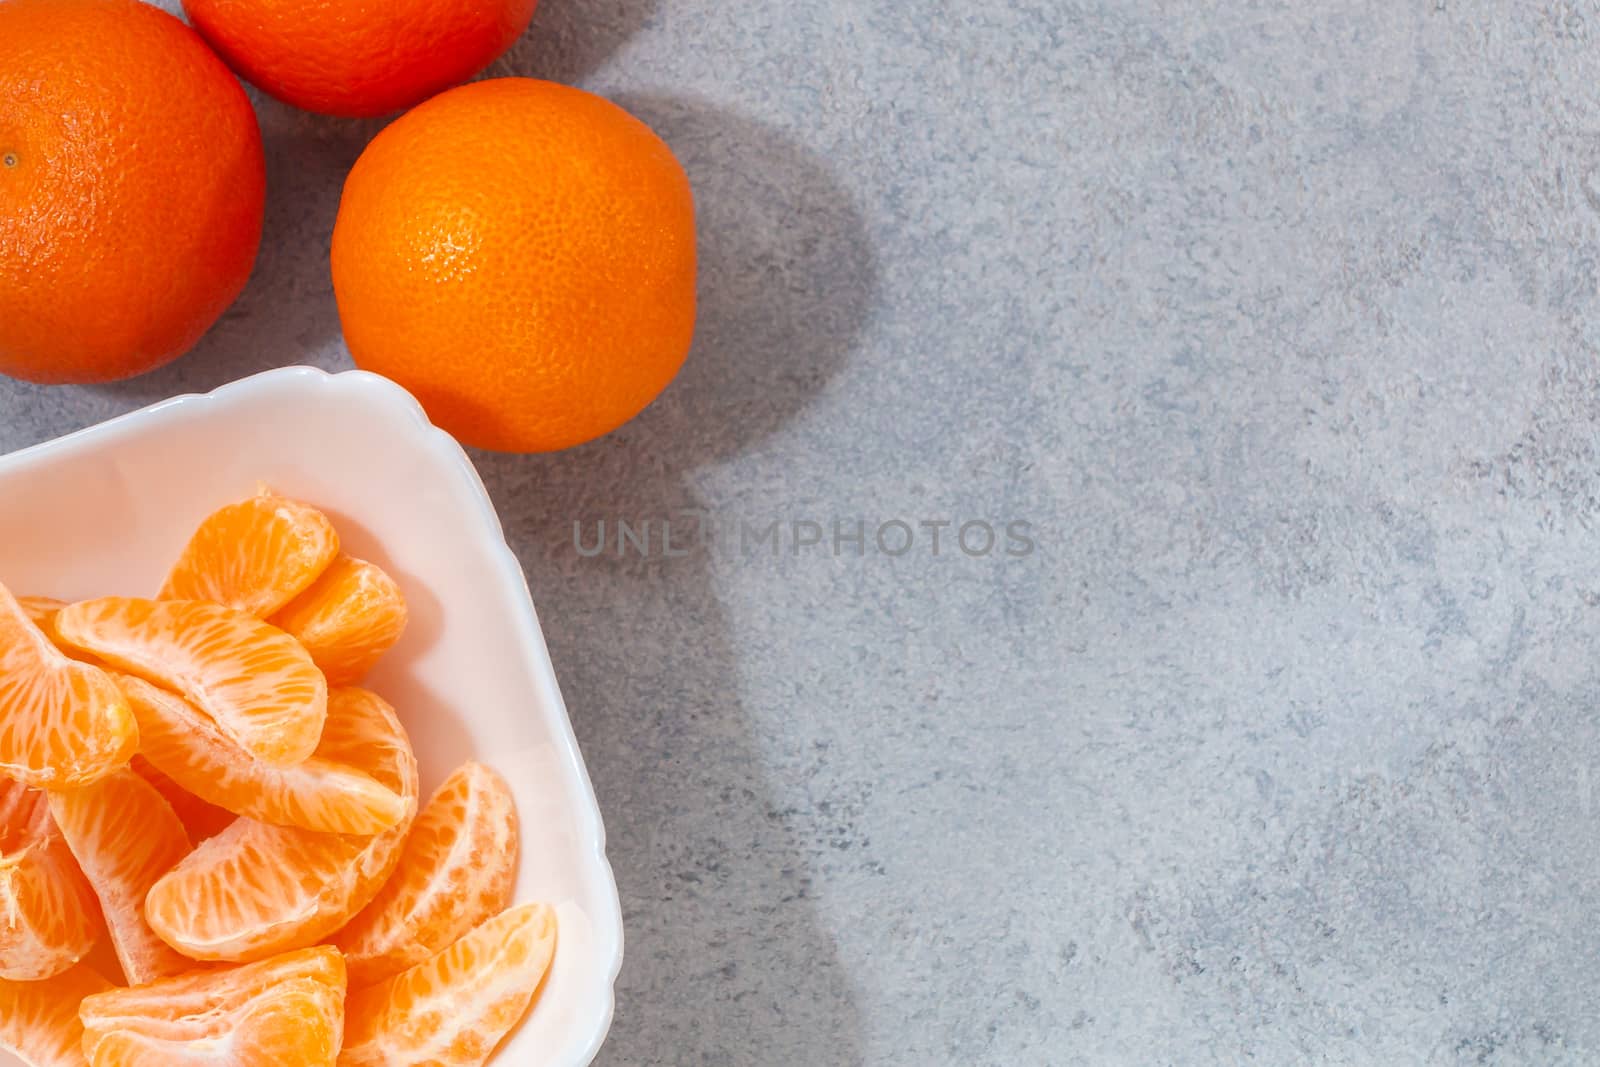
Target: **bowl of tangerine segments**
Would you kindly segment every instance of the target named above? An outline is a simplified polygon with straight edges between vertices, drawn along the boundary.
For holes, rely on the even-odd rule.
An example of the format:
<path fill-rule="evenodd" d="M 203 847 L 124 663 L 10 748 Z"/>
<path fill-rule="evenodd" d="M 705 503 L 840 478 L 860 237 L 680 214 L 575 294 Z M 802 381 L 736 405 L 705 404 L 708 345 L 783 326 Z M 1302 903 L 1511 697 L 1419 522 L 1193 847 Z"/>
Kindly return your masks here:
<path fill-rule="evenodd" d="M 364 523 L 263 483 L 200 516 L 185 542 L 171 543 L 165 577 L 144 595 L 78 595 L 111 568 L 102 557 L 62 600 L 29 584 L 31 575 L 0 572 L 0 1048 L 32 1067 L 151 1067 L 183 1064 L 371 1066 L 490 1063 L 545 1007 L 555 962 L 593 947 L 594 916 L 518 889 L 528 835 L 518 796 L 531 797 L 540 820 L 560 817 L 512 755 L 505 773 L 430 721 L 446 713 L 424 706 L 403 659 L 438 659 L 449 606 L 463 594 L 412 581 L 357 550 L 374 539 Z M 359 394 L 373 418 L 402 412 L 446 461 L 453 445 L 373 376 L 288 371 L 202 399 L 186 433 L 215 433 L 240 408 L 300 394 Z M 49 447 L 0 462 L 0 490 L 12 515 L 33 482 L 56 484 L 101 453 L 91 431 L 56 463 Z M 159 409 L 111 424 L 101 443 L 124 442 L 123 490 L 106 490 L 110 515 L 139 465 L 166 462 Z M 1 565 L 55 540 L 46 557 L 74 554 L 74 536 L 0 522 Z M 587 1062 L 603 1037 L 621 944 L 618 925 L 600 1025 L 553 1059 L 508 1054 L 505 1062 Z M 557 1004 L 540 1042 L 555 1052 L 555 1033 L 588 1013 Z M 563 754 L 559 738 L 548 749 L 589 788 L 574 748 Z M 459 480 L 470 467 L 462 455 L 446 469 Z M 141 560 L 160 553 L 141 538 Z M 393 436 L 373 430 L 375 448 Z"/>

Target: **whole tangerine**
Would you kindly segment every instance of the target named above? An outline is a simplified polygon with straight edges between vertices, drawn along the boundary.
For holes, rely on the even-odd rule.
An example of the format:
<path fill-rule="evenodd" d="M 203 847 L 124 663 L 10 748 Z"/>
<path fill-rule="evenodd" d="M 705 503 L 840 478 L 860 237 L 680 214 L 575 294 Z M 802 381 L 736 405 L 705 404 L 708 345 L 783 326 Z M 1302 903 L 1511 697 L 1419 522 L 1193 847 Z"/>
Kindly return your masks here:
<path fill-rule="evenodd" d="M 434 422 L 470 445 L 499 451 L 538 452 L 568 448 L 610 432 L 642 411 L 676 376 L 692 344 L 696 310 L 696 246 L 693 196 L 687 176 L 667 145 L 636 117 L 596 95 L 547 82 L 512 77 L 476 83 L 447 92 L 403 116 L 376 137 L 353 168 L 344 190 L 332 242 L 332 275 L 345 337 L 356 363 L 410 388 Z"/>
<path fill-rule="evenodd" d="M 281 100 L 310 111 L 348 117 L 371 117 L 410 107 L 479 73 L 511 46 L 529 25 L 538 0 L 184 0 L 184 8 L 193 24 L 225 60 L 248 81 Z"/>
<path fill-rule="evenodd" d="M 109 381 L 142 373 L 184 354 L 208 330 L 244 288 L 254 264 L 263 223 L 265 170 L 260 133 L 247 95 L 223 63 L 178 19 L 139 0 L 6 0 L 0 3 L 0 373 L 47 383 Z"/>

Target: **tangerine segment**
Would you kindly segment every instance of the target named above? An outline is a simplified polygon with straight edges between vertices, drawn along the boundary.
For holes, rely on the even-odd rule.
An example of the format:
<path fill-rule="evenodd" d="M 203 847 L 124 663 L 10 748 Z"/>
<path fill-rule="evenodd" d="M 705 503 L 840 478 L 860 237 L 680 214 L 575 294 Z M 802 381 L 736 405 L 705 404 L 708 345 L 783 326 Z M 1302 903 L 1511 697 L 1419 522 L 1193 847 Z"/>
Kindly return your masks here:
<path fill-rule="evenodd" d="M 334 1067 L 342 1041 L 346 971 L 338 951 L 325 947 L 292 953 L 249 966 L 198 972 L 131 989 L 119 989 L 90 996 L 82 1001 L 80 1013 L 84 1029 L 83 1050 L 93 1067 L 251 1067 L 273 1065 Z"/>
<path fill-rule="evenodd" d="M 345 555 L 333 563 L 316 582 L 270 621 L 299 639 L 333 686 L 358 683 L 402 636 L 409 615 L 398 584 L 377 565 Z"/>
<path fill-rule="evenodd" d="M 58 611 L 67 606 L 67 603 L 53 598 L 37 596 L 20 596 L 16 598 L 24 614 L 37 626 L 48 634 L 49 625 Z"/>
<path fill-rule="evenodd" d="M 186 828 L 191 841 L 198 842 L 215 835 L 235 820 L 235 814 L 213 805 L 188 792 L 152 764 L 142 755 L 137 755 L 130 764 L 130 769 L 154 787 L 172 808 Z"/>
<path fill-rule="evenodd" d="M 376 985 L 351 992 L 346 1008 L 345 1048 L 339 1067 L 387 1067 L 397 1064 L 432 1064 L 469 1067 L 486 1063 L 504 1037 L 527 1012 L 553 958 L 556 942 L 556 915 L 548 905 L 534 903 L 513 908 L 482 925 L 433 958 Z"/>
<path fill-rule="evenodd" d="M 416 761 L 403 728 L 387 703 L 362 689 L 333 690 L 327 727 L 318 756 L 357 767 L 406 799 L 407 812 L 395 827 L 377 836 L 324 834 L 242 818 L 200 846 L 152 888 L 146 900 L 146 917 L 158 934 L 171 945 L 194 959 L 239 962 L 256 960 L 325 940 L 370 902 L 395 869 L 416 811 L 418 785 Z"/>
<path fill-rule="evenodd" d="M 28 596 L 18 596 L 17 601 L 19 606 L 32 623 L 40 629 L 51 643 L 61 649 L 61 643 L 54 627 L 55 620 L 61 610 L 68 606 L 67 602 L 46 597 Z M 60 649 L 72 657 L 96 666 L 102 666 L 91 657 L 81 654 L 74 654 L 75 650 Z"/>
<path fill-rule="evenodd" d="M 0 773 L 35 787 L 70 788 L 87 784 L 128 762 L 137 746 L 137 727 L 126 700 L 103 670 L 73 660 L 59 650 L 5 587 L 0 584 L 0 710 Z"/>
<path fill-rule="evenodd" d="M 23 596 L 17 598 L 19 606 L 30 619 L 45 635 L 49 641 L 70 658 L 104 670 L 108 670 L 107 665 L 93 656 L 65 644 L 56 629 L 55 622 L 61 610 L 69 606 L 69 602 L 46 597 Z"/>
<path fill-rule="evenodd" d="M 139 985 L 195 969 L 195 965 L 158 938 L 144 919 L 143 902 L 151 886 L 190 852 L 190 840 L 181 820 L 156 789 L 132 771 L 124 769 L 84 789 L 50 795 L 50 812 L 99 901 L 117 957 L 130 984 Z"/>
<path fill-rule="evenodd" d="M 222 508 L 203 520 L 161 588 L 159 600 L 209 600 L 264 618 L 283 607 L 310 586 L 338 555 L 339 537 L 331 522 L 319 510 L 263 489 L 254 496 Z"/>
<path fill-rule="evenodd" d="M 496 772 L 478 763 L 467 763 L 452 774 L 434 794 L 417 817 L 396 872 L 370 904 L 334 940 L 346 956 L 352 987 L 371 985 L 426 960 L 510 905 L 518 857 L 518 822 L 511 790 Z"/>
<path fill-rule="evenodd" d="M 83 957 L 94 945 L 100 930 L 97 905 L 92 889 L 75 862 L 49 812 L 46 794 L 0 777 L 0 978 L 17 981 L 37 981 L 62 973 Z"/>
<path fill-rule="evenodd" d="M 377 834 L 394 827 L 406 813 L 406 799 L 360 770 L 314 756 L 293 767 L 281 768 L 264 764 L 228 739 L 206 715 L 178 696 L 126 675 L 117 677 L 141 726 L 141 750 L 154 766 L 187 791 L 209 803 L 258 821 L 330 833 Z"/>
<path fill-rule="evenodd" d="M 85 964 L 80 964 L 57 976 L 43 981 L 25 982 L 0 981 L 0 1050 L 9 1051 L 33 1067 L 89 1067 L 82 1046 L 83 1029 L 79 1016 L 80 1003 L 87 997 L 110 989 L 111 984 Z"/>
<path fill-rule="evenodd" d="M 296 640 L 255 617 L 228 607 L 200 601 L 159 601 L 114 597 L 77 603 L 57 614 L 55 627 L 64 641 L 137 676 L 183 694 L 214 720 L 220 730 L 255 757 L 275 766 L 292 766 L 314 754 L 327 714 L 326 680 Z"/>

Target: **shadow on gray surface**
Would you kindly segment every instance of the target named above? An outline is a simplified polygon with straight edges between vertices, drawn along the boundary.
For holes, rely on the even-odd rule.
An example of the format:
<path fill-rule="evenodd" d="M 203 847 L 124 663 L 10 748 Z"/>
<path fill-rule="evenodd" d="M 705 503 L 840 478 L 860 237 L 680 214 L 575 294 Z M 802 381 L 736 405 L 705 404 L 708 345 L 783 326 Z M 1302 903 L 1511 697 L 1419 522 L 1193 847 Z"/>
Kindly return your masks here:
<path fill-rule="evenodd" d="M 643 454 L 668 470 L 681 471 L 746 452 L 800 413 L 842 366 L 870 316 L 877 287 L 876 260 L 860 214 L 818 157 L 787 140 L 779 130 L 671 97 L 622 95 L 616 101 L 649 124 L 671 145 L 689 173 L 695 191 L 701 247 L 700 308 L 694 350 L 677 380 L 656 403 L 611 438 L 571 453 L 575 460 L 590 464 L 589 452 L 621 449 L 625 461 Z"/>
<path fill-rule="evenodd" d="M 485 73 L 491 77 L 515 74 L 577 85 L 606 62 L 609 57 L 651 21 L 660 0 L 542 0 L 527 33 Z"/>
<path fill-rule="evenodd" d="M 255 269 L 245 291 L 192 351 L 168 366 L 127 381 L 95 387 L 101 391 L 137 403 L 149 403 L 184 392 L 207 391 L 244 376 L 280 366 L 319 361 L 331 369 L 336 358 L 344 356 L 338 312 L 332 288 L 329 261 L 332 232 L 346 176 L 368 142 L 384 124 L 382 120 L 347 121 L 308 114 L 255 93 L 267 160 L 267 195 L 262 242 Z"/>
<path fill-rule="evenodd" d="M 629 932 L 614 1032 L 599 1062 L 607 1064 L 861 1063 L 861 1021 L 829 931 L 812 898 L 807 847 L 780 813 L 785 803 L 765 778 L 758 716 L 741 705 L 737 647 L 708 556 L 655 560 L 579 557 L 573 545 L 573 522 L 668 517 L 707 505 L 693 485 L 697 468 L 748 453 L 801 412 L 846 362 L 871 312 L 877 268 L 863 222 L 821 161 L 774 129 L 682 99 L 622 99 L 671 143 L 693 178 L 699 207 L 702 304 L 696 346 L 680 378 L 641 417 L 609 438 L 562 454 L 524 457 L 479 453 L 476 457 L 529 575 L 568 703 L 602 803 Z"/>

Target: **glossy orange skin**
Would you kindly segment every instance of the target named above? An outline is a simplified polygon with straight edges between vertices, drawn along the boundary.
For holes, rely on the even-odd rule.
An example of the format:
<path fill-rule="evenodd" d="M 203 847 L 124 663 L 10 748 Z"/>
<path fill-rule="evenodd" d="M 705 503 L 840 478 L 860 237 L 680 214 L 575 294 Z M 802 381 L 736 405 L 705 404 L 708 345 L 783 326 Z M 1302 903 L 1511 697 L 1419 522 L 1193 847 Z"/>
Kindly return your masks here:
<path fill-rule="evenodd" d="M 252 270 L 261 234 L 265 189 L 264 157 L 257 121 L 242 87 L 198 35 L 172 16 L 139 0 L 5 0 L 0 3 L 0 373 L 46 383 L 107 381 L 133 376 L 172 360 L 191 348 L 241 292 Z"/>
<path fill-rule="evenodd" d="M 409 107 L 476 75 L 508 49 L 528 26 L 538 0 L 183 0 L 190 21 L 226 61 L 248 81 L 281 100 L 310 111 L 349 117 L 371 117 Z"/>
<path fill-rule="evenodd" d="M 401 117 L 373 139 L 347 180 L 332 242 L 332 275 L 346 339 L 357 365 L 396 380 L 416 395 L 434 422 L 472 446 L 511 452 L 542 452 L 570 447 L 610 432 L 644 409 L 677 374 L 691 346 L 696 312 L 696 252 L 693 198 L 688 179 L 669 148 L 643 123 L 608 101 L 580 90 L 531 79 L 509 78 L 476 83 L 446 92 Z"/>

